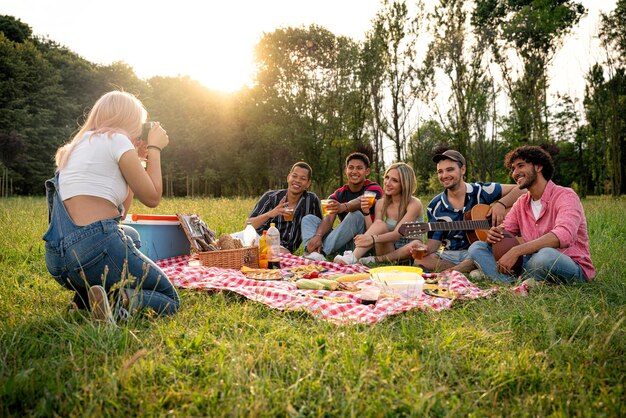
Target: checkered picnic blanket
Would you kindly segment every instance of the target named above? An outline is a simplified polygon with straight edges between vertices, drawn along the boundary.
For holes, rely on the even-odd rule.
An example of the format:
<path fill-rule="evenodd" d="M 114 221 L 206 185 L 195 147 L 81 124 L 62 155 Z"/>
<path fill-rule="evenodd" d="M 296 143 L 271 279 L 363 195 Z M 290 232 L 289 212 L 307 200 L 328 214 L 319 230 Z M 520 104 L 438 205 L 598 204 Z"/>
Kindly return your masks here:
<path fill-rule="evenodd" d="M 376 323 L 391 315 L 402 313 L 414 308 L 438 311 L 449 309 L 455 301 L 454 300 L 423 295 L 416 299 L 382 298 L 374 305 L 364 305 L 360 303 L 359 295 L 351 292 L 297 289 L 294 282 L 286 281 L 261 281 L 248 278 L 239 270 L 201 266 L 196 256 L 181 256 L 158 261 L 157 263 L 176 287 L 205 290 L 226 290 L 235 292 L 255 301 L 263 303 L 273 308 L 284 310 L 304 310 L 319 318 L 340 324 L 363 323 Z M 290 267 L 312 264 L 318 265 L 328 269 L 320 277 L 363 272 L 367 272 L 368 268 L 360 264 L 350 265 L 343 265 L 330 262 L 317 262 L 290 254 L 282 254 L 280 260 L 282 269 L 286 275 Z M 449 288 L 460 295 L 456 300 L 476 299 L 488 296 L 498 289 L 481 290 L 469 281 L 463 274 L 448 270 Z M 354 301 L 350 303 L 337 303 L 319 298 L 332 295 L 334 297 L 346 297 Z M 358 286 L 375 285 L 371 279 L 358 282 Z"/>

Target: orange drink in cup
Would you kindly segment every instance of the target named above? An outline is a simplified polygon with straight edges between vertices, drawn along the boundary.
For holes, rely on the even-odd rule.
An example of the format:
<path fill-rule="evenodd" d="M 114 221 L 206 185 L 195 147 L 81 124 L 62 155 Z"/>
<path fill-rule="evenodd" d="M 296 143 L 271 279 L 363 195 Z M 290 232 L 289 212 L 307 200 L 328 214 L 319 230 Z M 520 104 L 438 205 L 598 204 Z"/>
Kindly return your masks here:
<path fill-rule="evenodd" d="M 422 260 L 427 248 L 428 247 L 422 246 L 418 246 L 420 247 L 415 247 L 411 249 L 411 254 L 414 260 Z"/>
<path fill-rule="evenodd" d="M 286 204 L 284 208 L 286 212 L 283 215 L 285 221 L 289 222 L 293 221 L 294 211 L 294 209 L 289 207 Z"/>
<path fill-rule="evenodd" d="M 368 204 L 370 208 L 373 206 L 376 200 L 376 193 L 372 191 L 365 191 L 363 195 L 367 198 Z"/>
<path fill-rule="evenodd" d="M 322 211 L 322 215 L 325 216 L 331 213 L 329 209 L 329 205 L 331 201 L 330 199 L 325 199 L 321 200 Z"/>

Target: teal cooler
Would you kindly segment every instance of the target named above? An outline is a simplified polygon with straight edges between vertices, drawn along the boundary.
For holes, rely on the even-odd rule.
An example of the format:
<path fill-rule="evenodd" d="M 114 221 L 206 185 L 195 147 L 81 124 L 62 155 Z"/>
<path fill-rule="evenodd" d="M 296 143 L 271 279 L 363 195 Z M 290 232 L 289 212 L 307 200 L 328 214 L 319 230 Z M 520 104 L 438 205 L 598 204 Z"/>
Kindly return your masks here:
<path fill-rule="evenodd" d="M 137 230 L 140 236 L 141 246 L 139 250 L 148 257 L 154 261 L 172 257 L 190 254 L 190 243 L 179 221 L 175 220 L 176 215 L 148 215 L 128 214 L 122 222 L 123 225 L 131 226 Z"/>

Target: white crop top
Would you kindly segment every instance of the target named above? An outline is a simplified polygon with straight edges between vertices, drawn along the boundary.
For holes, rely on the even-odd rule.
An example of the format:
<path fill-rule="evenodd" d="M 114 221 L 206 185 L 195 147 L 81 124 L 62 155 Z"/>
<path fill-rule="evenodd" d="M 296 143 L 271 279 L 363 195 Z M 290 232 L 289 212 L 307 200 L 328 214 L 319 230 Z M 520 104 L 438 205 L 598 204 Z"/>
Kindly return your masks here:
<path fill-rule="evenodd" d="M 78 195 L 84 195 L 100 197 L 110 201 L 120 209 L 128 194 L 128 186 L 119 167 L 119 160 L 124 153 L 135 148 L 130 140 L 123 134 L 97 134 L 90 137 L 91 131 L 85 134 L 73 148 L 65 166 L 59 171 L 59 193 L 63 201 Z"/>

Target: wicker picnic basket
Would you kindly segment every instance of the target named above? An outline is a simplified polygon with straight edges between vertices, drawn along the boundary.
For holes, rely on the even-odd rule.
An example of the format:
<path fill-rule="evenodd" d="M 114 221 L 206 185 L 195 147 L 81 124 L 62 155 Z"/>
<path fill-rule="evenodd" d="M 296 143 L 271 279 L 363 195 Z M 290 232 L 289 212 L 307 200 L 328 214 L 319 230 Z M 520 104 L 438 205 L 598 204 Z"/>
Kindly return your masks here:
<path fill-rule="evenodd" d="M 259 246 L 252 246 L 229 250 L 198 252 L 198 254 L 200 261 L 203 266 L 239 269 L 243 266 L 246 266 L 252 268 L 259 268 Z"/>
<path fill-rule="evenodd" d="M 244 266 L 255 268 L 259 268 L 259 246 L 253 246 L 227 250 L 220 250 L 202 251 L 207 248 L 206 244 L 198 245 L 197 239 L 200 238 L 205 242 L 210 242 L 214 239 L 215 233 L 194 214 L 177 214 L 183 229 L 191 245 L 192 250 L 198 254 L 202 266 L 238 269 Z M 214 248 L 210 245 L 209 248 Z"/>

